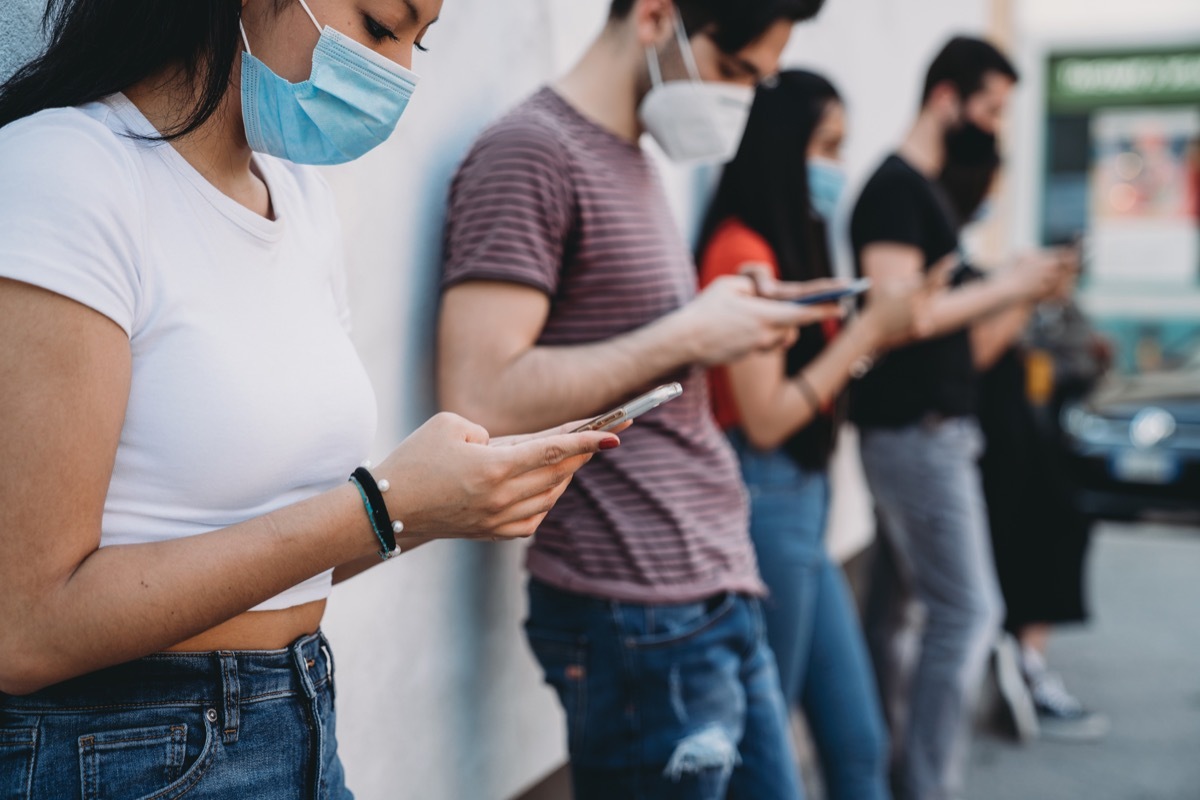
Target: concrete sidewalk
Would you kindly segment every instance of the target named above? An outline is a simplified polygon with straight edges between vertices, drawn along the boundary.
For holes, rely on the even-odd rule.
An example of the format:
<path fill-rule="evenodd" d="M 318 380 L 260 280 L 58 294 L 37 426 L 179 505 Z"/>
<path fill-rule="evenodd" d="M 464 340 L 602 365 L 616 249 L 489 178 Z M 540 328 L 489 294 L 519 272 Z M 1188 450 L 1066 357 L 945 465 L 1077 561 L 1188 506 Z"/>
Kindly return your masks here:
<path fill-rule="evenodd" d="M 1087 627 L 1064 631 L 1051 641 L 1050 662 L 1084 703 L 1110 716 L 1112 732 L 1099 744 L 1074 744 L 1039 741 L 1023 747 L 985 735 L 976 741 L 967 786 L 969 800 L 1200 800 L 1200 529 L 1164 526 L 1103 526 L 1094 541 L 1090 567 L 1093 622 Z"/>

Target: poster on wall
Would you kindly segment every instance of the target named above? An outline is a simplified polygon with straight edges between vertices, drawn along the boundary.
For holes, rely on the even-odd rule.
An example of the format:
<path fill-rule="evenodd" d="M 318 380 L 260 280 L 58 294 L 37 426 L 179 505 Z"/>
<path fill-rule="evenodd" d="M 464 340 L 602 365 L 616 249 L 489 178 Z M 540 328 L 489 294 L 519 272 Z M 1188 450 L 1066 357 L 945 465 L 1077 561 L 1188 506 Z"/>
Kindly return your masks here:
<path fill-rule="evenodd" d="M 1200 234 L 1197 230 L 1197 152 L 1200 147 L 1200 109 L 1158 106 L 1098 109 L 1091 117 L 1092 164 L 1090 182 L 1091 277 L 1096 285 L 1133 283 L 1163 288 L 1196 286 L 1200 261 Z"/>

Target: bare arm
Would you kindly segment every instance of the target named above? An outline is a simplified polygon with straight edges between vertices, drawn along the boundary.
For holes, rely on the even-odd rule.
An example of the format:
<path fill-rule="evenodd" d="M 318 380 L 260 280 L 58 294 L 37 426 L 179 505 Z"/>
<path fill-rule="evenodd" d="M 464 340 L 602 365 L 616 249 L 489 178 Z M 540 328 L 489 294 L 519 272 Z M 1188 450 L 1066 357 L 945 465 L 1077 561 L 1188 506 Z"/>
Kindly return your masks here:
<path fill-rule="evenodd" d="M 766 353 L 753 354 L 727 367 L 730 386 L 739 414 L 741 427 L 751 444 L 758 449 L 769 450 L 780 446 L 795 433 L 810 424 L 819 413 L 799 383 L 800 378 L 807 381 L 823 404 L 842 391 L 849 381 L 854 363 L 871 354 L 879 345 L 880 337 L 871 320 L 858 317 L 798 376 L 789 378 L 786 374 L 786 353 L 782 348 Z"/>
<path fill-rule="evenodd" d="M 918 326 L 919 335 L 924 338 L 934 338 L 959 330 L 988 315 L 1035 296 L 1048 286 L 1051 266 L 1039 262 L 1026 268 L 1005 270 L 993 278 L 936 294 L 927 305 Z M 920 250 L 910 245 L 894 243 L 873 243 L 863 249 L 861 259 L 864 275 L 879 283 L 897 280 L 912 280 L 922 275 L 924 263 Z M 944 268 L 956 258 L 952 255 L 934 269 Z"/>
<path fill-rule="evenodd" d="M 919 282 L 881 284 L 874 289 L 873 301 L 796 376 L 786 377 L 786 356 L 782 348 L 772 353 L 751 355 L 729 366 L 728 376 L 743 430 L 752 445 L 765 451 L 780 446 L 793 434 L 807 426 L 830 401 L 844 390 L 858 362 L 910 339 L 919 312 L 941 288 L 940 275 L 933 275 Z"/>
<path fill-rule="evenodd" d="M 39 288 L 0 279 L 0 509 L 0 688 L 0 692 L 21 693 L 166 648 L 232 618 L 309 577 L 343 564 L 362 563 L 379 547 L 355 489 L 349 484 L 264 516 L 211 533 L 150 544 L 99 548 L 102 512 L 127 404 L 131 371 L 130 343 L 119 327 L 95 311 Z M 531 534 L 573 475 L 608 435 L 555 436 L 509 448 L 488 447 L 487 432 L 450 415 L 440 415 L 408 438 L 375 472 L 394 484 L 388 496 L 412 531 L 408 541 L 462 535 L 524 536 Z"/>
<path fill-rule="evenodd" d="M 443 299 L 439 327 L 438 380 L 441 406 L 480 421 L 495 433 L 521 433 L 600 413 L 683 368 L 696 363 L 722 363 L 756 349 L 768 349 L 790 338 L 796 326 L 832 316 L 837 308 L 800 306 L 754 297 L 754 284 L 746 277 L 723 278 L 689 305 L 646 326 L 605 341 L 575 346 L 537 346 L 551 306 L 545 293 L 519 284 L 482 281 L 463 283 L 448 290 Z"/>

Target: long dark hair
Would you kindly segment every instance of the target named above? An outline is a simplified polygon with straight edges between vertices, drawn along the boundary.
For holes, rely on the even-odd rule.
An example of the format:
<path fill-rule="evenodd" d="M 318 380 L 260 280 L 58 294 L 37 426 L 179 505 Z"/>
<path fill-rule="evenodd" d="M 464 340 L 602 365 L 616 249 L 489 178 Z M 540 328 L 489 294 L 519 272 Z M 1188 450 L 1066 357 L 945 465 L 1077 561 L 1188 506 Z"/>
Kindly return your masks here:
<path fill-rule="evenodd" d="M 762 237 L 774 252 L 782 280 L 801 281 L 832 275 L 826 223 L 815 213 L 810 194 L 807 153 L 814 133 L 831 104 L 841 99 L 831 82 L 809 71 L 784 71 L 770 87 L 761 88 L 756 95 L 745 133 L 735 159 L 726 166 L 702 228 L 697 263 L 703 263 L 703 254 L 718 228 L 727 221 L 736 219 Z M 836 442 L 837 429 L 845 407 L 840 397 L 829 414 L 820 414 L 784 444 L 785 451 L 799 464 L 810 469 L 825 469 Z M 795 375 L 819 355 L 829 341 L 820 325 L 805 327 L 785 358 L 787 375 Z"/>
<path fill-rule="evenodd" d="M 813 211 L 807 171 L 807 152 L 814 132 L 832 102 L 840 102 L 840 95 L 828 80 L 810 71 L 792 70 L 782 72 L 771 86 L 758 89 L 737 156 L 726 166 L 708 210 L 701 233 L 698 252 L 702 255 L 717 228 L 726 220 L 737 219 L 764 238 L 775 254 L 783 280 L 806 280 L 831 275 L 825 224 Z"/>
<path fill-rule="evenodd" d="M 242 0 L 49 0 L 43 19 L 49 42 L 45 51 L 0 86 L 0 127 L 46 109 L 85 104 L 122 90 L 169 67 L 178 66 L 196 93 L 195 105 L 171 129 L 162 132 L 164 140 L 178 138 L 199 129 L 217 111 L 229 87 L 229 78 L 241 44 L 238 30 Z"/>

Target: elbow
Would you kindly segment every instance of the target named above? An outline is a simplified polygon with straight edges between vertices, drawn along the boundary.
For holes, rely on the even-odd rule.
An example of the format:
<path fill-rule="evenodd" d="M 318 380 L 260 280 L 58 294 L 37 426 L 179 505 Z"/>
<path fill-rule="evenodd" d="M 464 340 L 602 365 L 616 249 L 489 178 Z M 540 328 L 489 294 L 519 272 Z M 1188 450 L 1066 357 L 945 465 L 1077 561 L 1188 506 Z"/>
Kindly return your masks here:
<path fill-rule="evenodd" d="M 514 426 L 500 407 L 479 393 L 469 390 L 459 391 L 443 389 L 439 397 L 440 410 L 455 414 L 485 429 L 492 436 L 506 435 L 513 432 Z"/>
<path fill-rule="evenodd" d="M 779 448 L 785 443 L 788 437 L 788 433 L 780 428 L 761 422 L 748 423 L 743 421 L 741 428 L 744 435 L 752 448 L 759 451 L 766 452 Z"/>

